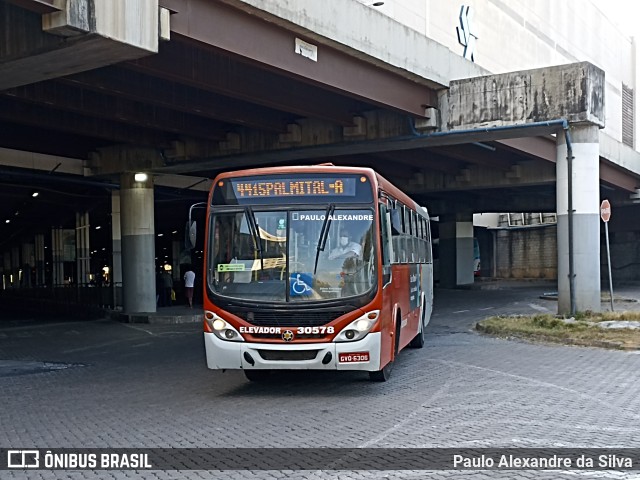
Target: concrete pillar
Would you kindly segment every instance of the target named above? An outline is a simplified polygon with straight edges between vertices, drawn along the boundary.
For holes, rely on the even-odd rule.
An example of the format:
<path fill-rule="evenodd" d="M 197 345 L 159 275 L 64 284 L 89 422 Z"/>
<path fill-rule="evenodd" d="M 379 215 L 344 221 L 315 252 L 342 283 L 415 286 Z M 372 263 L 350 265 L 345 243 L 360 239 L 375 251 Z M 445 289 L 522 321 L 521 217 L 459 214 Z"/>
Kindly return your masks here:
<path fill-rule="evenodd" d="M 122 252 L 121 229 L 121 222 L 120 191 L 113 190 L 111 200 L 111 224 L 112 246 L 112 256 L 111 269 L 109 273 L 109 278 L 113 291 L 113 304 L 114 308 L 119 306 L 117 295 L 117 289 L 122 287 Z"/>
<path fill-rule="evenodd" d="M 90 281 L 89 277 L 90 271 L 90 259 L 89 230 L 90 229 L 89 216 L 89 212 L 76 212 L 76 247 L 77 283 L 79 285 L 87 285 Z"/>
<path fill-rule="evenodd" d="M 45 259 L 44 234 L 36 234 L 34 241 L 35 242 L 34 255 L 36 273 L 35 284 L 37 286 L 45 286 Z"/>
<path fill-rule="evenodd" d="M 182 280 L 180 266 L 181 262 L 181 257 L 180 255 L 181 251 L 181 247 L 183 243 L 177 240 L 172 240 L 172 268 L 174 285 L 177 281 L 179 285 Z"/>
<path fill-rule="evenodd" d="M 146 181 L 136 181 L 133 173 L 123 173 L 121 177 L 120 199 L 121 203 L 121 220 L 123 283 L 123 309 L 125 313 L 144 312 L 156 312 L 154 213 L 154 198 L 153 181 L 150 175 Z"/>
<path fill-rule="evenodd" d="M 33 243 L 26 243 L 22 245 L 22 262 L 20 266 L 21 272 L 22 270 L 21 286 L 25 288 L 30 288 L 34 286 L 34 280 L 31 275 L 31 271 L 34 266 L 35 268 L 34 245 Z"/>
<path fill-rule="evenodd" d="M 597 312 L 601 311 L 600 288 L 600 271 L 599 166 L 599 128 L 595 125 L 572 126 L 570 131 L 573 154 L 572 176 L 573 204 L 573 250 L 575 311 L 592 311 Z M 569 225 L 568 168 L 566 139 L 564 132 L 557 134 L 556 164 L 557 174 L 556 196 L 557 200 L 557 240 L 558 262 L 558 314 L 571 313 L 571 304 L 569 270 Z"/>
<path fill-rule="evenodd" d="M 52 286 L 60 286 L 64 284 L 64 275 L 63 252 L 64 249 L 63 244 L 63 228 L 52 228 Z"/>
<path fill-rule="evenodd" d="M 4 290 L 10 287 L 11 263 L 11 256 L 9 252 L 5 251 L 2 255 L 2 289 Z"/>
<path fill-rule="evenodd" d="M 12 278 L 12 287 L 16 288 L 20 287 L 20 274 L 19 274 L 21 266 L 20 257 L 20 247 L 12 247 L 11 254 L 11 269 L 13 277 Z"/>
<path fill-rule="evenodd" d="M 439 227 L 439 271 L 440 285 L 445 288 L 452 288 L 474 284 L 473 270 L 474 259 L 473 248 L 473 227 L 472 214 L 457 214 L 453 217 L 441 216 Z"/>

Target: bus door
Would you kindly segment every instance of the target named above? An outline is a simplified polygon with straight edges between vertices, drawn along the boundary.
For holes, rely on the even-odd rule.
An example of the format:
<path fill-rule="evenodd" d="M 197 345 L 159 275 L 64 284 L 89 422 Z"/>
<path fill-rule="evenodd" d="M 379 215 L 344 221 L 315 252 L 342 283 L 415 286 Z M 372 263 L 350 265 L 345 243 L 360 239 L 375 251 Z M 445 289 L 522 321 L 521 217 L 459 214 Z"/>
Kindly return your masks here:
<path fill-rule="evenodd" d="M 382 304 L 381 311 L 383 339 L 387 337 L 390 341 L 381 343 L 381 359 L 390 358 L 395 338 L 390 336 L 389 333 L 394 331 L 394 325 L 393 310 L 395 302 L 395 292 L 393 286 L 394 280 L 391 267 L 394 256 L 391 231 L 391 221 L 390 212 L 388 208 L 385 204 L 379 203 L 380 221 L 380 238 L 382 269 L 381 268 L 382 278 Z"/>

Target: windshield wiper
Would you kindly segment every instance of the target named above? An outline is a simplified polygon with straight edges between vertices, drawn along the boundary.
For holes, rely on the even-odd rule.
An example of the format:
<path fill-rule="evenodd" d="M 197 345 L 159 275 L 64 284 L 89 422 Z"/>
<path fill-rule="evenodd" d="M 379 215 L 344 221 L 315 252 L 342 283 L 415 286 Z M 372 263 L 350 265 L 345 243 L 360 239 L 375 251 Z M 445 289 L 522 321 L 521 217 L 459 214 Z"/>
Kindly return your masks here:
<path fill-rule="evenodd" d="M 335 204 L 330 204 L 327 208 L 325 213 L 325 217 L 320 234 L 320 237 L 318 243 L 313 273 L 315 277 L 317 269 L 317 265 L 319 257 L 321 251 L 324 251 L 326 243 L 328 237 L 329 227 L 331 221 L 331 217 L 335 209 Z"/>
<path fill-rule="evenodd" d="M 255 251 L 259 252 L 261 265 L 261 270 L 264 270 L 264 264 L 263 253 L 260 239 L 259 228 L 255 218 L 255 215 L 251 207 L 248 206 L 244 209 L 247 220 L 250 232 L 254 241 Z"/>

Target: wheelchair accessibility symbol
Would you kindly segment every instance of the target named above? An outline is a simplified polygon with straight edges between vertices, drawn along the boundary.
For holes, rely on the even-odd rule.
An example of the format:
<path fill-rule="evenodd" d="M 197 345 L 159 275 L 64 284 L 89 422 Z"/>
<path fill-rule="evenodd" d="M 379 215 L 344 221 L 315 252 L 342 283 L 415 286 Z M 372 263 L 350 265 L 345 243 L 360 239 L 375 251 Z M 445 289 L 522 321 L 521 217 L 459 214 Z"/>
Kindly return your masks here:
<path fill-rule="evenodd" d="M 306 296 L 311 295 L 313 289 L 309 286 L 312 284 L 312 277 L 310 274 L 300 273 L 296 273 L 291 275 L 290 280 L 290 296 Z"/>

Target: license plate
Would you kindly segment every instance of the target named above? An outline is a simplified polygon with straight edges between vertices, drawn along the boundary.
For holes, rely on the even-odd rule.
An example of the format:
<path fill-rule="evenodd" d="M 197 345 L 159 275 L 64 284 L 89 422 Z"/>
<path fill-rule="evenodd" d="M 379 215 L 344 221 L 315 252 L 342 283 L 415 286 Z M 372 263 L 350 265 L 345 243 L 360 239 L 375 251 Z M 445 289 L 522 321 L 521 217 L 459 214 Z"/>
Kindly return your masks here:
<path fill-rule="evenodd" d="M 338 359 L 340 363 L 346 363 L 369 362 L 369 352 L 353 352 L 349 353 L 340 353 Z"/>

